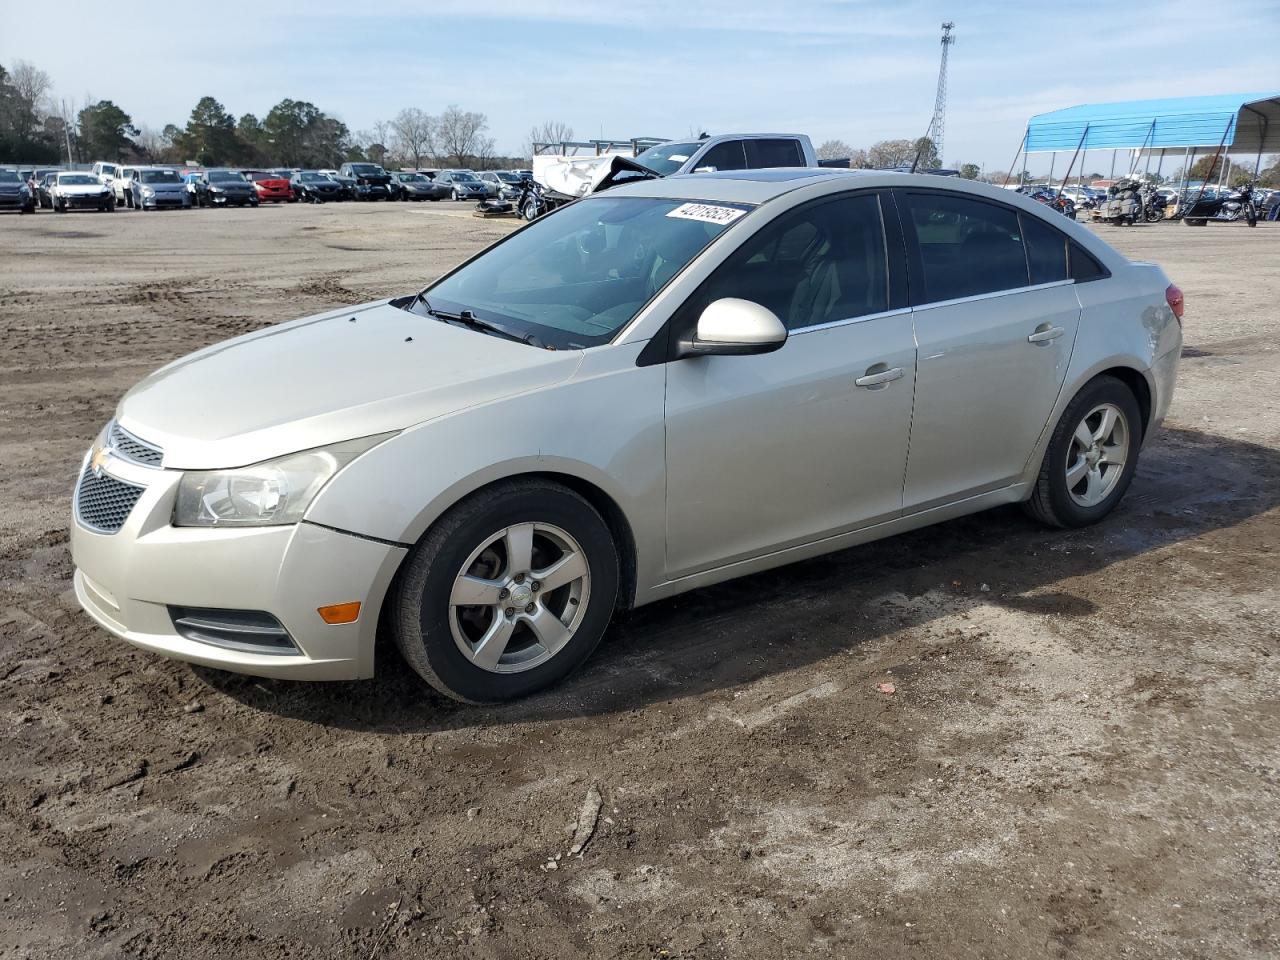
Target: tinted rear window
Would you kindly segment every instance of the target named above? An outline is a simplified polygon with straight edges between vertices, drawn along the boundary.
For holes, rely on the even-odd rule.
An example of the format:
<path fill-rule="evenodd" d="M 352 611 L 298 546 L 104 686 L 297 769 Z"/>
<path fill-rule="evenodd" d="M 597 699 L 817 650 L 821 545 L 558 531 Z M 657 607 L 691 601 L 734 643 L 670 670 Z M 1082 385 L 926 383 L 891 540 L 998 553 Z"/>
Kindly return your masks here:
<path fill-rule="evenodd" d="M 1061 233 L 1032 215 L 1020 214 L 1020 218 L 1027 251 L 1031 285 L 1067 280 L 1067 238 Z"/>
<path fill-rule="evenodd" d="M 747 167 L 754 169 L 778 167 L 801 167 L 805 165 L 802 151 L 798 141 L 791 139 L 750 139 L 745 142 Z"/>
<path fill-rule="evenodd" d="M 1069 270 L 1071 279 L 1081 283 L 1102 278 L 1109 275 L 1108 271 L 1095 258 L 1076 243 L 1072 242 L 1069 245 Z"/>
<path fill-rule="evenodd" d="M 913 301 L 917 303 L 944 301 L 1022 287 L 1028 285 L 1028 271 L 1017 213 L 1009 208 L 965 197 L 940 194 L 906 193 L 905 197 L 919 252 L 918 263 L 924 277 L 912 279 Z"/>

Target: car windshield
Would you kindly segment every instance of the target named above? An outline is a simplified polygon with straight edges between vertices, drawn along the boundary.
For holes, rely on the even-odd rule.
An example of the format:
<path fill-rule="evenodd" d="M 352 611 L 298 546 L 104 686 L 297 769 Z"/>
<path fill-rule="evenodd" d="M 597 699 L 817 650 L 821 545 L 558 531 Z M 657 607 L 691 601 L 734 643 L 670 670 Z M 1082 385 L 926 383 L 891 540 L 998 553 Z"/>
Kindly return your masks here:
<path fill-rule="evenodd" d="M 385 172 L 380 166 L 373 164 L 352 164 L 350 168 L 355 174 L 363 176 L 384 174 Z"/>
<path fill-rule="evenodd" d="M 699 148 L 701 144 L 694 142 L 666 143 L 652 147 L 635 157 L 636 162 L 663 176 L 674 174 Z"/>
<path fill-rule="evenodd" d="M 98 181 L 93 177 L 87 174 L 61 174 L 58 178 L 58 183 L 64 185 L 97 185 Z"/>
<path fill-rule="evenodd" d="M 505 182 L 518 184 L 520 182 L 520 178 L 514 174 L 506 172 L 498 172 L 496 174 L 497 178 Z"/>
<path fill-rule="evenodd" d="M 676 199 L 601 196 L 572 204 L 536 221 L 423 292 L 432 311 L 457 316 L 468 310 L 478 320 L 496 324 L 533 342 L 557 348 L 581 348 L 608 342 L 675 275 L 719 234 L 751 208 L 747 204 L 697 203 Z"/>
<path fill-rule="evenodd" d="M 300 175 L 300 181 L 311 183 L 319 183 L 330 182 L 328 177 L 324 175 L 316 173 L 304 173 Z"/>
<path fill-rule="evenodd" d="M 455 172 L 451 174 L 451 180 L 465 182 L 477 182 L 478 178 L 473 174 L 469 172 Z"/>
<path fill-rule="evenodd" d="M 0 182 L 9 183 L 15 183 L 20 182 L 20 178 L 16 172 L 12 170 L 0 169 Z"/>
<path fill-rule="evenodd" d="M 404 182 L 425 182 L 426 178 L 419 174 L 414 174 L 400 174 L 400 180 Z"/>
<path fill-rule="evenodd" d="M 254 181 L 261 182 L 259 181 L 276 180 L 281 179 L 277 174 L 269 172 L 259 171 L 253 171 L 244 175 Z"/>
<path fill-rule="evenodd" d="M 222 183 L 227 182 L 244 182 L 244 178 L 238 174 L 228 171 L 213 171 L 208 174 L 209 181 Z"/>
<path fill-rule="evenodd" d="M 141 181 L 145 184 L 176 184 L 182 182 L 176 171 L 168 170 L 156 170 L 154 171 L 142 171 L 140 174 Z"/>

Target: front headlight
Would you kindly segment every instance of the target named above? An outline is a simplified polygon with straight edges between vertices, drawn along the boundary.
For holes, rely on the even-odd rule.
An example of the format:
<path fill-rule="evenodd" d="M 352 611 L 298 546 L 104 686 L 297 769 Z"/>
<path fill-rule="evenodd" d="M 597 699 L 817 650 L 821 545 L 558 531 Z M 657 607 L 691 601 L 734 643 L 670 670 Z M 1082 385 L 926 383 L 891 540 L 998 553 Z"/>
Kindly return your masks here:
<path fill-rule="evenodd" d="M 388 433 L 343 442 L 290 455 L 255 465 L 229 470 L 193 472 L 185 473 L 179 483 L 173 518 L 173 526 L 259 526 L 297 523 L 320 491 L 332 477 L 355 458 L 393 435 Z"/>
<path fill-rule="evenodd" d="M 222 188 L 212 185 L 207 188 L 209 193 L 218 193 L 222 192 Z"/>
<path fill-rule="evenodd" d="M 148 186 L 144 186 L 141 191 L 143 196 L 150 197 L 154 196 L 155 192 L 153 188 Z"/>

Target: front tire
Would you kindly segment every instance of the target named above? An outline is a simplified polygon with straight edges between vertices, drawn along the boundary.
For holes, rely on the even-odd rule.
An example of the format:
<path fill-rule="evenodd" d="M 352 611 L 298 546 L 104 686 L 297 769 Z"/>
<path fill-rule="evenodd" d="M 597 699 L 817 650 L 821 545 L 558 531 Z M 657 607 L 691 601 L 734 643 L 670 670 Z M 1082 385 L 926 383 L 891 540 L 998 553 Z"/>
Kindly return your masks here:
<path fill-rule="evenodd" d="M 394 592 L 390 611 L 393 636 L 406 661 L 431 685 L 451 698 L 478 704 L 520 698 L 556 683 L 587 659 L 599 642 L 612 617 L 619 585 L 619 558 L 609 527 L 594 506 L 572 490 L 551 481 L 529 479 L 502 482 L 470 497 L 444 515 L 411 553 Z"/>
<path fill-rule="evenodd" d="M 1115 508 L 1128 488 L 1136 468 L 1143 430 L 1141 412 L 1131 389 L 1117 378 L 1103 375 L 1087 383 L 1066 408 L 1053 433 L 1030 499 L 1023 505 L 1028 513 L 1042 522 L 1055 527 L 1082 527 L 1099 522 Z"/>

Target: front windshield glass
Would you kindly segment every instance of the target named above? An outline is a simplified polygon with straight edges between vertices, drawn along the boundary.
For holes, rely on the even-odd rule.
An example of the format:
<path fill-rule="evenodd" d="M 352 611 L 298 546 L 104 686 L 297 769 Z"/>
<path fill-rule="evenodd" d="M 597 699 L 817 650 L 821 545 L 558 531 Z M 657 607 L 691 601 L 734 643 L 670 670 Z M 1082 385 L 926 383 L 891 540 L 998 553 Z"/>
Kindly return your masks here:
<path fill-rule="evenodd" d="M 95 178 L 86 174 L 63 174 L 58 177 L 59 184 L 66 185 L 96 185 L 100 182 Z"/>
<path fill-rule="evenodd" d="M 655 146 L 634 157 L 636 162 L 663 176 L 674 174 L 699 148 L 701 144 L 694 142 L 666 143 Z"/>
<path fill-rule="evenodd" d="M 210 182 L 244 182 L 244 179 L 238 174 L 228 171 L 213 171 L 208 174 L 208 178 Z"/>
<path fill-rule="evenodd" d="M 519 184 L 520 178 L 514 174 L 505 172 L 498 172 L 496 175 L 499 179 L 507 183 Z"/>
<path fill-rule="evenodd" d="M 473 173 L 463 171 L 465 172 L 455 172 L 451 174 L 452 180 L 466 182 L 477 182 L 478 179 Z"/>
<path fill-rule="evenodd" d="M 573 203 L 535 222 L 425 291 L 432 310 L 456 315 L 467 309 L 477 317 L 522 334 L 532 334 L 536 341 L 555 348 L 582 348 L 607 342 L 638 313 L 642 306 L 718 235 L 750 209 L 747 204 L 699 203 L 676 199 L 601 196 Z"/>
<path fill-rule="evenodd" d="M 156 171 L 142 171 L 140 175 L 141 181 L 145 184 L 176 184 L 182 182 L 176 171 L 168 170 L 158 170 Z"/>
<path fill-rule="evenodd" d="M 412 183 L 419 182 L 426 182 L 426 178 L 419 174 L 402 174 L 399 179 L 403 182 L 408 182 Z"/>
<path fill-rule="evenodd" d="M 364 176 L 367 175 L 379 175 L 385 172 L 379 165 L 363 163 L 351 164 L 351 170 L 358 175 Z"/>
<path fill-rule="evenodd" d="M 321 174 L 313 173 L 304 173 L 300 175 L 301 181 L 311 183 L 321 182 L 321 183 L 330 181 L 328 177 Z"/>
<path fill-rule="evenodd" d="M 20 182 L 20 178 L 14 170 L 0 169 L 0 182 L 9 183 L 16 183 Z"/>

